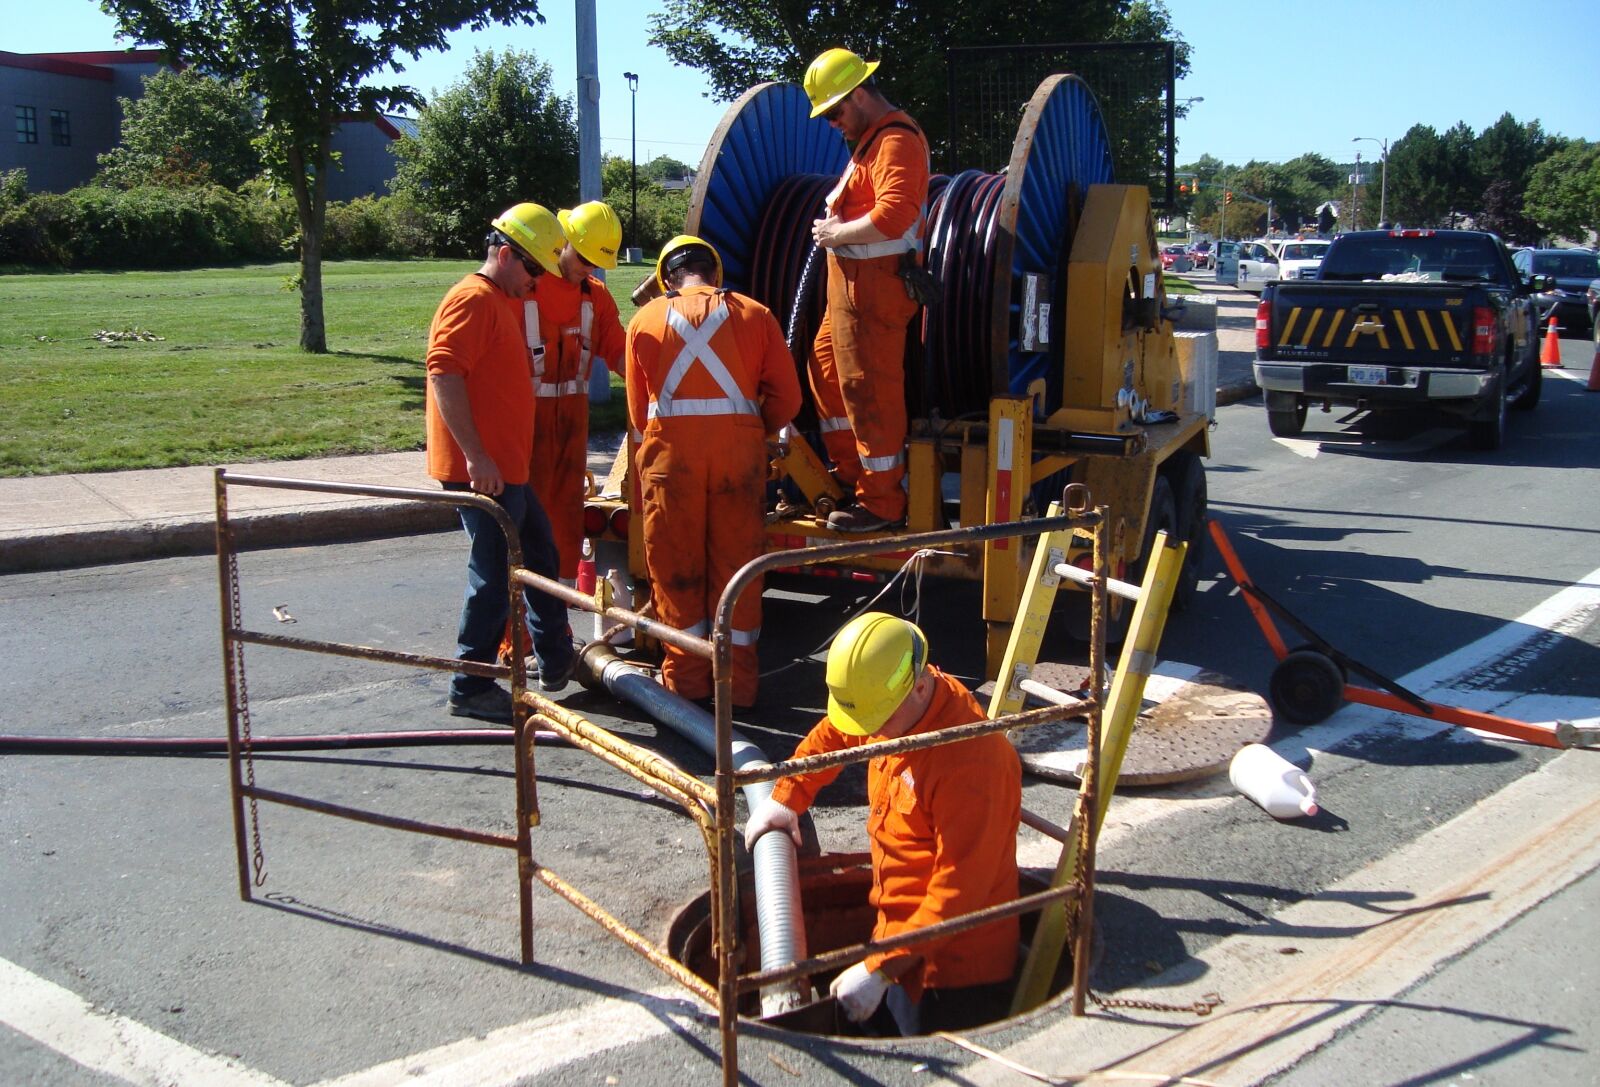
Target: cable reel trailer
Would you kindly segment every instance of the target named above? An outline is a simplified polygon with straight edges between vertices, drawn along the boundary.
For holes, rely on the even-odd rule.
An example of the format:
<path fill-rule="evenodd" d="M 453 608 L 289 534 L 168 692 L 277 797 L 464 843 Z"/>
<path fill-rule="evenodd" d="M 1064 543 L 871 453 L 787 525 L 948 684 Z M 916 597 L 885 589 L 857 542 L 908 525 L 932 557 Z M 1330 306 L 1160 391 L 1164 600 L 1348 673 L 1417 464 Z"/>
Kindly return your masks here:
<path fill-rule="evenodd" d="M 1023 113 L 1009 160 L 999 174 L 973 169 L 931 179 L 926 234 L 926 262 L 941 284 L 940 298 L 915 316 L 906 348 L 908 532 L 1008 521 L 1042 513 L 1070 481 L 1086 484 L 1095 503 L 1111 507 L 1113 572 L 1136 582 L 1157 530 L 1190 542 L 1176 607 L 1192 596 L 1204 534 L 1211 372 L 1180 364 L 1173 326 L 1168 317 L 1147 187 L 1113 184 L 1110 141 L 1097 100 L 1082 79 L 1054 74 L 1040 83 Z M 810 227 L 850 156 L 845 140 L 811 111 L 801 87 L 767 82 L 733 102 L 711 140 L 693 188 L 685 230 L 717 246 L 727 285 L 768 305 L 785 329 L 808 402 L 796 424 L 807 441 L 788 448 L 773 467 L 788 483 L 767 531 L 774 550 L 813 546 L 841 538 L 825 521 L 840 492 L 821 462 L 805 369 L 825 304 L 826 255 L 811 242 Z M 998 541 L 966 553 L 931 558 L 927 573 L 983 580 L 990 674 L 999 666 L 1027 568 L 1027 557 L 1014 541 Z M 615 545 L 630 520 L 618 511 L 624 497 L 636 513 L 639 499 L 621 458 L 603 497 L 590 500 L 589 533 Z M 1088 593 L 1063 596 L 1072 632 L 1088 637 Z M 853 570 L 890 575 L 910 557 L 899 553 L 853 563 Z M 644 578 L 643 547 L 635 532 L 627 543 L 634 577 Z M 1088 567 L 1088 541 L 1066 559 Z M 1128 617 L 1113 615 L 1112 638 Z"/>

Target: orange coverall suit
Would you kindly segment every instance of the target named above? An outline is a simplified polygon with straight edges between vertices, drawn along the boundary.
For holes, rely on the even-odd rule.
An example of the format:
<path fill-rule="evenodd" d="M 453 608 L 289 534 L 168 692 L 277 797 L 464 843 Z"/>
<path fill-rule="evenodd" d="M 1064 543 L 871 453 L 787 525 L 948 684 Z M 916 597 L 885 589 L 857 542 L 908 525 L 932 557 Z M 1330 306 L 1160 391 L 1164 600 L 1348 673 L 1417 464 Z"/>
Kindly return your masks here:
<path fill-rule="evenodd" d="M 870 900 L 878 914 L 872 938 L 879 939 L 1014 900 L 1018 894 L 1016 839 L 1020 816 L 1020 761 L 1010 742 L 999 733 L 953 744 L 873 759 L 868 763 L 869 833 L 874 878 Z M 870 971 L 893 959 L 921 954 L 924 963 L 899 979 L 911 1001 L 920 1000 L 923 988 L 948 989 L 1008 981 L 1012 976 L 1020 938 L 1019 921 L 1014 917 L 911 948 L 869 956 L 864 962 Z M 928 710 L 907 734 L 912 735 L 987 719 L 983 709 L 961 682 L 930 666 L 938 682 Z M 841 772 L 838 768 L 776 781 L 771 798 L 798 813 L 807 811 L 819 791 Z M 869 744 L 874 739 L 840 733 L 825 717 L 802 741 L 793 754 L 796 758 Z"/>
<path fill-rule="evenodd" d="M 809 374 L 825 447 L 842 482 L 855 488 L 857 501 L 874 514 L 894 522 L 905 517 L 906 497 L 900 485 L 905 473 L 904 448 L 907 430 L 904 388 L 904 356 L 907 326 L 918 308 L 896 271 L 903 252 L 919 249 L 929 180 L 929 151 L 926 139 L 903 110 L 888 113 L 864 133 L 827 205 L 844 222 L 867 216 L 888 241 L 829 249 L 826 313 L 813 345 Z"/>
<path fill-rule="evenodd" d="M 534 437 L 529 482 L 548 515 L 560 559 L 560 577 L 574 580 L 581 552 L 583 505 L 586 489 L 590 372 L 596 359 L 616 373 L 623 373 L 624 336 L 616 303 L 603 282 L 592 276 L 575 286 L 559 275 L 539 276 L 523 307 L 536 399 Z"/>
<path fill-rule="evenodd" d="M 651 301 L 633 319 L 627 332 L 626 379 L 630 423 L 637 446 L 634 465 L 641 492 L 645 557 L 659 619 L 672 626 L 706 637 L 718 598 L 735 571 L 764 551 L 764 503 L 767 466 L 766 437 L 791 421 L 802 401 L 794 364 L 777 321 L 764 305 L 731 291 L 694 286 Z M 761 612 L 759 583 L 744 592 L 732 615 L 733 702 L 746 707 L 756 700 L 759 670 L 756 646 Z M 695 700 L 713 694 L 711 661 L 664 645 L 663 682 L 679 696 Z"/>

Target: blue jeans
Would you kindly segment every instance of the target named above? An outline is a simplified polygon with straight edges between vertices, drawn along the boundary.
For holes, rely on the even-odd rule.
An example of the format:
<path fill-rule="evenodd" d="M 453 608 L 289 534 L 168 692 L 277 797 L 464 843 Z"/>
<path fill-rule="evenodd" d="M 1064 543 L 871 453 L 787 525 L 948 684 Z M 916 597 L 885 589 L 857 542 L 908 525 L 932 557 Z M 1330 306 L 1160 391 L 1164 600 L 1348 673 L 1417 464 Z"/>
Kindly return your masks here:
<path fill-rule="evenodd" d="M 470 543 L 467 586 L 458 631 L 457 658 L 486 664 L 495 662 L 510 613 L 508 556 L 504 531 L 493 517 L 475 508 L 458 507 L 458 513 Z M 525 568 L 556 581 L 559 575 L 559 557 L 546 513 L 528 485 L 507 485 L 501 495 L 494 497 L 518 527 Z M 525 589 L 534 649 L 542 671 L 553 675 L 566 671 L 575 652 L 565 603 L 542 592 Z M 449 694 L 456 699 L 469 697 L 493 686 L 492 679 L 456 673 Z M 469 484 L 444 482 L 445 490 L 470 491 Z"/>

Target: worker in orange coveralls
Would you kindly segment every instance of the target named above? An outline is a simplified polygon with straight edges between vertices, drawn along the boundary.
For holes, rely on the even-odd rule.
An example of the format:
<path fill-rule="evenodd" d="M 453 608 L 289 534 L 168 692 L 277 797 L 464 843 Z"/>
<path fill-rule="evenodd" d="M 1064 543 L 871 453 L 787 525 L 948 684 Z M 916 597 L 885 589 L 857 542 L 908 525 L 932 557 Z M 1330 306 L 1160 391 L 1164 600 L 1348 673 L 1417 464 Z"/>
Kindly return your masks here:
<path fill-rule="evenodd" d="M 774 315 L 758 301 L 722 288 L 722 264 L 714 248 L 699 238 L 681 235 L 666 243 L 657 264 L 657 281 L 667 293 L 643 306 L 627 328 L 626 377 L 630 426 L 637 445 L 633 467 L 640 485 L 645 558 L 658 618 L 674 627 L 707 637 L 717 601 L 734 572 L 764 551 L 764 507 L 768 460 L 767 440 L 791 421 L 802 403 L 794 362 Z M 760 584 L 754 584 L 740 597 L 732 616 L 732 701 L 745 708 L 756 701 L 759 675 L 757 645 L 761 617 Z M 713 694 L 711 661 L 664 645 L 663 683 L 682 697 L 701 700 Z"/>
<path fill-rule="evenodd" d="M 827 312 L 813 344 L 809 373 L 825 447 L 841 483 L 854 488 L 856 504 L 830 514 L 829 526 L 843 532 L 867 532 L 903 521 L 906 511 L 904 450 L 907 428 L 904 388 L 904 355 L 907 326 L 919 306 L 905 273 L 918 265 L 929 180 L 929 146 L 917 123 L 886 99 L 869 78 L 879 65 L 838 47 L 820 54 L 803 77 L 813 117 L 822 116 L 855 147 L 843 175 L 827 199 L 825 216 L 812 224 L 815 243 L 828 250 Z"/>
<path fill-rule="evenodd" d="M 526 326 L 536 397 L 533 455 L 530 464 L 530 484 L 548 514 L 559 555 L 561 580 L 573 584 L 581 552 L 583 504 L 586 493 L 590 373 L 596 363 L 618 374 L 623 372 L 624 335 L 616 303 L 603 282 L 591 273 L 597 268 L 615 270 L 621 238 L 621 221 L 605 203 L 592 201 L 556 214 L 568 241 L 559 260 L 560 275 L 540 278 L 525 304 Z"/>
<path fill-rule="evenodd" d="M 993 733 L 951 744 L 872 759 L 868 765 L 869 831 L 874 880 L 870 900 L 877 911 L 874 941 L 1015 900 L 1018 894 L 1016 839 L 1020 816 L 1020 762 L 1006 737 Z M 848 623 L 835 638 L 827 659 L 828 714 L 802 741 L 793 754 L 798 758 L 985 720 L 985 712 L 960 682 L 927 663 L 927 640 L 917 625 L 885 613 L 867 612 Z M 1002 1017 L 1009 1007 L 1020 934 L 1017 918 L 1012 917 L 909 948 L 871 955 L 839 974 L 830 988 L 849 1020 L 866 1023 L 868 1032 L 911 1034 L 964 1029 Z M 744 832 L 748 846 L 769 830 L 785 830 L 800 843 L 799 820 L 821 789 L 841 773 L 836 768 L 777 781 L 769 798 L 754 808 Z"/>

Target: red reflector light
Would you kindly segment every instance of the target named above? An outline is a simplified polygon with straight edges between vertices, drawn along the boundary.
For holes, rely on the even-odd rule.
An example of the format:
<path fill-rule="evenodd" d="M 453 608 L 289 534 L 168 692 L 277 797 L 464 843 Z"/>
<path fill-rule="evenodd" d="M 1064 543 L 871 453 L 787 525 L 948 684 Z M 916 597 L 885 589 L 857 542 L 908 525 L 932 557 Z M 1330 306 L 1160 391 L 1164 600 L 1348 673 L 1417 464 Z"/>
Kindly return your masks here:
<path fill-rule="evenodd" d="M 630 511 L 625 507 L 619 507 L 611 513 L 609 520 L 609 528 L 614 535 L 621 539 L 627 539 L 631 520 Z"/>
<path fill-rule="evenodd" d="M 596 536 L 604 532 L 607 522 L 607 515 L 604 508 L 593 505 L 586 505 L 583 510 L 583 529 L 585 536 Z"/>
<path fill-rule="evenodd" d="M 1255 321 L 1255 345 L 1258 350 L 1264 350 L 1270 347 L 1270 325 L 1271 303 L 1265 300 L 1258 303 Z"/>
<path fill-rule="evenodd" d="M 1495 327 L 1493 311 L 1490 307 L 1480 306 L 1474 308 L 1472 314 L 1472 354 L 1481 356 L 1494 355 L 1498 349 L 1495 340 Z"/>

